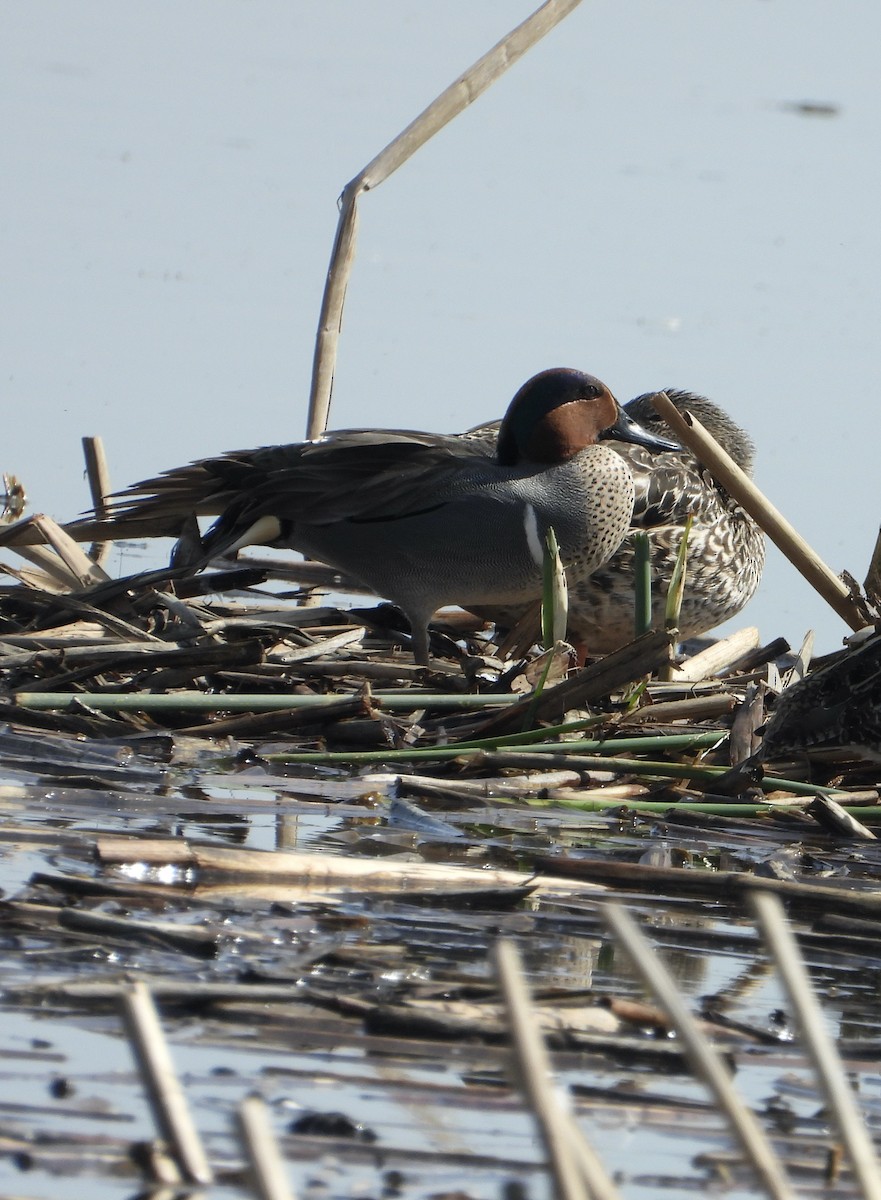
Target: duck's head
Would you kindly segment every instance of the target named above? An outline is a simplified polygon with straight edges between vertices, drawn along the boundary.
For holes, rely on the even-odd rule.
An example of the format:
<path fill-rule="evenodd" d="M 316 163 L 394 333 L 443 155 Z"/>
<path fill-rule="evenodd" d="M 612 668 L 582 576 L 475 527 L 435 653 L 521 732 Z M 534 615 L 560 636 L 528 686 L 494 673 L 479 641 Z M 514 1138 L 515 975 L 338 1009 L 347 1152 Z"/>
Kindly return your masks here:
<path fill-rule="evenodd" d="M 511 402 L 499 429 L 496 455 L 500 464 L 508 466 L 527 461 L 549 465 L 566 461 L 584 449 L 605 438 L 633 442 L 654 450 L 679 449 L 678 445 L 646 430 L 624 411 L 607 387 L 597 378 L 574 369 L 554 368 L 535 375 L 522 386 Z"/>
<path fill-rule="evenodd" d="M 734 422 L 720 406 L 702 395 L 676 389 L 665 389 L 665 393 L 679 412 L 687 411 L 693 414 L 726 451 L 742 470 L 751 475 L 754 470 L 755 446 L 748 434 Z M 667 429 L 666 424 L 654 408 L 653 400 L 656 393 L 646 393 L 635 398 L 626 405 L 627 412 L 639 423 L 650 430 Z"/>

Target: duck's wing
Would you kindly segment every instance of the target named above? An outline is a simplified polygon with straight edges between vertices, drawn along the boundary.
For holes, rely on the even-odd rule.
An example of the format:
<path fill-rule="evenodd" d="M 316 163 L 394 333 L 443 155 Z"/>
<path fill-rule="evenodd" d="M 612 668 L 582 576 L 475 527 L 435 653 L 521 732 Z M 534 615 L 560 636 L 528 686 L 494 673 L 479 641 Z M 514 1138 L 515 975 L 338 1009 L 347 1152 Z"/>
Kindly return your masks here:
<path fill-rule="evenodd" d="M 666 525 L 683 525 L 688 515 L 696 515 L 706 507 L 708 498 L 699 471 L 684 470 L 681 464 L 673 464 L 669 466 L 655 465 L 651 470 L 644 472 L 634 472 L 636 493 L 631 524 L 634 529 L 651 529 Z"/>
<path fill-rule="evenodd" d="M 348 430 L 332 432 L 318 440 L 228 453 L 174 469 L 134 485 L 114 497 L 111 507 L 112 516 L 137 517 L 196 514 L 217 515 L 234 502 L 287 519 L 318 523 L 358 518 L 379 520 L 408 515 L 440 501 L 462 471 L 486 465 L 491 459 L 491 448 L 476 440 L 472 445 L 455 437 L 402 430 Z"/>
<path fill-rule="evenodd" d="M 652 529 L 667 525 L 682 526 L 689 515 L 709 522 L 733 505 L 728 495 L 695 458 L 686 451 L 651 453 L 639 446 L 609 442 L 610 446 L 628 462 L 634 478 L 635 497 L 632 527 L 637 530 Z"/>
<path fill-rule="evenodd" d="M 395 431 L 358 431 L 354 437 L 348 431 L 343 435 L 334 434 L 324 440 L 307 444 L 295 467 L 270 471 L 259 491 L 276 516 L 311 524 L 326 524 L 341 520 L 379 521 L 403 518 L 441 505 L 465 479 L 481 474 L 494 463 L 492 449 L 480 442 L 469 443 L 452 436 Z"/>

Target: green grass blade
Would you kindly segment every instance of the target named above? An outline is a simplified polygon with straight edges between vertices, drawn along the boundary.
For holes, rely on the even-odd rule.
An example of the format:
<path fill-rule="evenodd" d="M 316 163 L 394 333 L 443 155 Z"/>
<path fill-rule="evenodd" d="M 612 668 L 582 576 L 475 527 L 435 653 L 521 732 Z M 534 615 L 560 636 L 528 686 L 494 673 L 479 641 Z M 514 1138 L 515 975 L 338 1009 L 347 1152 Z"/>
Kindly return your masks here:
<path fill-rule="evenodd" d="M 693 521 L 693 516 L 689 515 L 686 521 L 682 536 L 667 595 L 665 610 L 665 628 L 669 631 L 679 631 L 680 614 L 686 579 L 687 559 L 687 547 Z"/>
<path fill-rule="evenodd" d="M 543 563 L 543 589 L 541 618 L 544 650 L 549 650 L 558 642 L 565 640 L 568 617 L 568 588 L 564 569 L 561 562 L 557 540 L 552 527 L 547 530 Z M 539 695 L 544 681 L 543 679 L 536 690 Z"/>
<path fill-rule="evenodd" d="M 637 639 L 652 628 L 652 585 L 650 543 L 646 532 L 639 532 L 634 535 L 635 588 L 634 599 L 634 628 L 635 636 Z"/>

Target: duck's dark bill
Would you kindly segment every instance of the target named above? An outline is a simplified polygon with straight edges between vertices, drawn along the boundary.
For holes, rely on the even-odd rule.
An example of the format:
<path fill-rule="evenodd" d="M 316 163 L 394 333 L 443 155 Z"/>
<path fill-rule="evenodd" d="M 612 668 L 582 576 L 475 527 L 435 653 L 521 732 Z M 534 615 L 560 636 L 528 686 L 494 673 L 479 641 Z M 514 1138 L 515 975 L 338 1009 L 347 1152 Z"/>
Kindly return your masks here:
<path fill-rule="evenodd" d="M 680 450 L 681 446 L 676 442 L 657 436 L 638 423 L 623 410 L 619 409 L 618 419 L 615 423 L 600 434 L 600 438 L 606 439 L 612 438 L 637 444 L 656 451 L 669 450 Z"/>

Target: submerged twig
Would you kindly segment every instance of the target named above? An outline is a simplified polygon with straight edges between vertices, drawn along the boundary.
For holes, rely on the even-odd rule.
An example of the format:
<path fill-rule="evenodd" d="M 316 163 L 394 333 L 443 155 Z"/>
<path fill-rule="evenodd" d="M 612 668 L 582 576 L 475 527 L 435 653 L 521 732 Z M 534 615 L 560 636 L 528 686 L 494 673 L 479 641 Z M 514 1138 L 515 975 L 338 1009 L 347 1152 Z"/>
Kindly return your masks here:
<path fill-rule="evenodd" d="M 562 1103 L 552 1081 L 551 1065 L 531 1004 L 518 953 L 513 943 L 503 940 L 495 948 L 495 963 L 510 1025 L 518 1080 L 529 1102 L 539 1127 L 548 1156 L 555 1183 L 555 1196 L 562 1200 L 616 1200 L 619 1194 L 598 1157 L 575 1123 L 567 1106 Z"/>
<path fill-rule="evenodd" d="M 639 976 L 668 1014 L 681 1040 L 693 1070 L 711 1090 L 768 1195 L 781 1200 L 795 1200 L 795 1194 L 771 1145 L 751 1110 L 747 1108 L 734 1089 L 727 1069 L 687 1008 L 677 985 L 629 913 L 618 905 L 605 905 L 603 911 L 608 923 L 623 946 Z"/>
<path fill-rule="evenodd" d="M 201 1141 L 192 1120 L 183 1090 L 177 1076 L 150 992 L 143 983 L 137 982 L 123 993 L 123 1013 L 133 1052 L 137 1061 L 157 1126 L 172 1151 L 185 1179 L 196 1183 L 209 1184 L 213 1182 L 213 1173 Z"/>
<path fill-rule="evenodd" d="M 286 1168 L 270 1123 L 266 1102 L 258 1094 L 252 1094 L 242 1100 L 236 1114 L 238 1127 L 246 1150 L 252 1184 L 257 1200 L 293 1200 L 293 1193 L 288 1184 Z"/>

